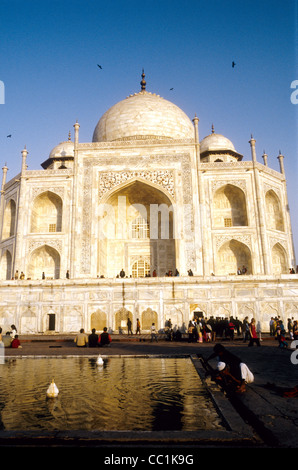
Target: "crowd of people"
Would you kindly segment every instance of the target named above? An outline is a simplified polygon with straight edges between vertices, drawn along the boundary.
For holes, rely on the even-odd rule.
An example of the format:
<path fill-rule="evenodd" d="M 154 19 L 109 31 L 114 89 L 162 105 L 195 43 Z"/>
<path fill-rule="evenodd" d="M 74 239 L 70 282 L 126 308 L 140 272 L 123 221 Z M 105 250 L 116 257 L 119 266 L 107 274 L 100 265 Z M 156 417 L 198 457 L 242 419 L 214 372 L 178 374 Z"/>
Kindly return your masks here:
<path fill-rule="evenodd" d="M 211 317 L 208 319 L 202 317 L 200 318 L 195 318 L 188 323 L 188 342 L 214 342 L 218 338 L 224 338 L 233 341 L 237 337 L 243 338 L 243 342 L 249 341 L 249 346 L 251 346 L 255 343 L 260 347 L 261 333 L 260 323 L 256 324 L 254 317 L 249 321 L 248 316 L 242 321 L 231 316 L 230 318 L 216 317 L 218 318 Z"/>
<path fill-rule="evenodd" d="M 243 321 L 231 316 L 230 318 L 216 317 L 211 317 L 208 319 L 203 317 L 190 320 L 187 328 L 188 338 L 188 342 L 215 342 L 216 338 L 223 338 L 226 340 L 242 339 L 244 343 L 248 342 L 248 346 L 255 344 L 260 347 L 262 339 L 262 332 L 260 322 L 256 322 L 254 318 L 250 319 L 246 316 Z M 288 319 L 286 329 L 280 317 L 272 317 L 269 325 L 270 331 L 270 335 L 275 337 L 278 342 L 280 347 L 289 347 L 286 338 L 288 336 L 290 340 L 298 340 L 298 321 L 291 318 Z M 180 331 L 168 328 L 168 339 L 173 340 L 180 340 L 182 335 Z"/>
<path fill-rule="evenodd" d="M 254 318 L 249 319 L 246 316 L 242 322 L 237 318 L 211 317 L 208 319 L 203 317 L 196 317 L 189 321 L 188 327 L 183 326 L 182 328 L 174 327 L 170 318 L 165 323 L 165 327 L 162 331 L 168 341 L 179 341 L 187 339 L 189 343 L 194 342 L 201 343 L 206 342 L 215 342 L 218 338 L 231 341 L 237 338 L 250 346 L 256 345 L 261 347 L 262 335 L 260 322 L 256 322 Z M 298 321 L 293 318 L 288 318 L 286 327 L 280 317 L 271 317 L 269 324 L 270 336 L 276 339 L 280 348 L 287 348 L 288 344 L 287 339 L 294 340 L 298 340 Z M 91 335 L 86 334 L 83 327 L 75 338 L 74 341 L 78 347 L 101 347 L 110 345 L 112 341 L 111 336 L 106 326 L 101 334 L 97 334 L 93 327 Z M 0 326 L 0 346 L 16 348 L 22 347 L 17 332 L 15 325 L 11 325 L 11 329 L 2 335 L 2 329 Z M 151 341 L 157 341 L 159 332 L 153 322 L 150 329 Z M 127 320 L 127 335 L 133 335 L 132 326 L 132 322 L 129 317 Z M 136 335 L 141 335 L 141 324 L 138 317 L 136 325 Z"/>
<path fill-rule="evenodd" d="M 150 328 L 151 341 L 157 341 L 158 338 L 157 333 L 163 332 L 167 341 L 179 341 L 187 339 L 188 343 L 195 342 L 201 343 L 206 342 L 214 342 L 218 339 L 233 341 L 235 339 L 241 340 L 249 346 L 257 345 L 261 347 L 262 335 L 260 322 L 256 322 L 254 318 L 249 319 L 246 315 L 243 321 L 231 316 L 230 318 L 218 317 L 211 317 L 208 319 L 203 317 L 191 319 L 187 327 L 177 328 L 177 326 L 173 327 L 171 319 L 166 320 L 164 329 L 158 331 L 154 322 Z M 275 337 L 280 347 L 288 347 L 286 336 L 288 332 L 289 338 L 293 340 L 298 339 L 298 321 L 293 319 L 288 319 L 287 332 L 285 328 L 282 320 L 278 317 L 270 319 L 270 335 Z M 127 335 L 133 335 L 132 322 L 128 317 L 127 324 Z M 135 335 L 141 335 L 141 325 L 138 317 Z M 86 337 L 84 345 L 88 345 L 88 335 L 81 331 L 77 338 Z M 100 340 L 100 336 L 96 335 L 96 344 Z M 105 328 L 103 333 L 107 335 L 107 329 Z M 111 341 L 111 336 L 109 335 L 109 344 Z M 78 338 L 74 342 L 80 342 Z M 96 330 L 92 330 L 93 335 Z M 120 332 L 124 333 L 122 328 Z"/>

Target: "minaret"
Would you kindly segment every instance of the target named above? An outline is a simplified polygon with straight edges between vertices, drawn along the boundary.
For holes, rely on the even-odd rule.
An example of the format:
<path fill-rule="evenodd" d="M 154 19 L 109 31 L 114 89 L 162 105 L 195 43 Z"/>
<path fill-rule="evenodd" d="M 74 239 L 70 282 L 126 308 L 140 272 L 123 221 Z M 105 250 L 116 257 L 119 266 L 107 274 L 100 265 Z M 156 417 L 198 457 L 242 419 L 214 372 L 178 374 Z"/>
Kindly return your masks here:
<path fill-rule="evenodd" d="M 193 120 L 194 125 L 195 129 L 195 142 L 197 146 L 199 143 L 199 131 L 198 127 L 199 119 L 196 115 L 195 113 L 195 116 Z"/>
<path fill-rule="evenodd" d="M 79 143 L 79 130 L 80 126 L 77 120 L 76 122 L 73 127 L 74 127 L 75 131 L 75 140 L 74 138 L 75 147 L 77 146 L 75 145 Z"/>
<path fill-rule="evenodd" d="M 269 266 L 267 248 L 267 242 L 265 230 L 266 229 L 265 220 L 265 213 L 262 201 L 261 194 L 260 182 L 259 177 L 259 172 L 257 166 L 257 162 L 255 146 L 256 141 L 251 134 L 251 138 L 249 142 L 251 147 L 251 151 L 253 166 L 253 172 L 255 184 L 256 202 L 258 217 L 258 229 L 260 234 L 261 250 L 261 256 L 263 263 L 264 274 L 269 274 Z"/>
<path fill-rule="evenodd" d="M 78 215 L 77 211 L 79 194 L 79 186 L 78 182 L 79 174 L 78 176 L 79 167 L 78 156 L 79 152 L 78 148 L 79 142 L 79 130 L 80 126 L 77 120 L 73 127 L 75 131 L 74 142 L 74 167 L 73 176 L 72 199 L 72 205 L 71 238 L 71 244 L 69 264 L 70 268 L 70 277 L 72 278 L 76 277 L 77 256 L 76 255 L 77 251 L 76 250 L 77 235 L 78 233 L 77 229 L 78 219 Z"/>
<path fill-rule="evenodd" d="M 6 162 L 3 168 L 2 167 L 3 174 L 2 178 L 1 191 L 1 208 L 0 212 L 1 216 L 1 222 L 0 226 L 1 232 L 2 234 L 2 231 L 3 227 L 2 227 L 4 219 L 5 198 L 5 193 L 4 186 L 5 188 L 7 174 L 8 168 Z"/>
<path fill-rule="evenodd" d="M 2 178 L 1 191 L 2 196 L 4 193 L 4 187 L 6 183 L 7 172 L 8 170 L 7 164 L 6 162 L 3 168 L 2 167 L 3 174 Z"/>
<path fill-rule="evenodd" d="M 205 235 L 206 231 L 204 230 L 205 212 L 204 186 L 204 185 L 201 167 L 200 151 L 199 134 L 199 119 L 196 114 L 193 120 L 195 131 L 195 136 L 194 134 L 195 142 L 196 166 L 197 171 L 198 191 L 198 200 L 199 204 L 198 217 L 198 223 L 200 228 L 198 244 L 199 248 L 198 259 L 202 258 L 201 259 L 201 268 L 203 276 L 208 274 L 208 269 L 206 253 L 206 246 Z"/>
<path fill-rule="evenodd" d="M 284 162 L 284 157 L 281 153 L 281 151 L 279 151 L 279 154 L 277 158 L 279 161 L 280 168 L 280 172 L 284 175 L 285 175 Z"/>
<path fill-rule="evenodd" d="M 268 166 L 268 156 L 265 152 L 265 149 L 262 156 L 264 163 L 265 164 L 263 165 Z"/>
<path fill-rule="evenodd" d="M 26 145 L 25 145 L 23 150 L 21 151 L 22 157 L 22 163 L 21 172 L 22 174 L 26 171 L 27 167 L 26 161 L 28 153 L 27 148 L 26 150 Z"/>
<path fill-rule="evenodd" d="M 27 169 L 27 158 L 28 152 L 25 145 L 23 150 L 21 152 L 22 157 L 21 176 L 19 182 L 18 188 L 17 203 L 16 218 L 15 237 L 15 244 L 13 252 L 12 274 L 15 270 L 16 259 L 18 263 L 18 269 L 26 271 L 23 267 L 25 265 L 25 261 L 23 257 L 22 249 L 24 245 L 23 240 L 23 233 L 28 223 L 28 219 L 25 208 L 26 194 L 26 187 L 27 185 L 26 180 L 25 173 Z"/>
<path fill-rule="evenodd" d="M 284 178 L 283 177 L 283 181 L 285 200 L 285 204 L 286 208 L 285 219 L 286 227 L 289 234 L 290 235 L 291 243 L 289 247 L 290 259 L 289 261 L 291 266 L 296 266 L 295 252 L 291 222 L 289 204 L 288 199 L 287 186 L 285 173 L 284 162 L 284 157 L 279 149 L 279 154 L 277 158 L 279 160 L 280 170 L 280 171 Z"/>
<path fill-rule="evenodd" d="M 257 162 L 255 146 L 256 141 L 253 137 L 251 133 L 251 138 L 249 142 L 251 146 L 251 151 L 252 159 L 253 163 L 256 163 Z"/>

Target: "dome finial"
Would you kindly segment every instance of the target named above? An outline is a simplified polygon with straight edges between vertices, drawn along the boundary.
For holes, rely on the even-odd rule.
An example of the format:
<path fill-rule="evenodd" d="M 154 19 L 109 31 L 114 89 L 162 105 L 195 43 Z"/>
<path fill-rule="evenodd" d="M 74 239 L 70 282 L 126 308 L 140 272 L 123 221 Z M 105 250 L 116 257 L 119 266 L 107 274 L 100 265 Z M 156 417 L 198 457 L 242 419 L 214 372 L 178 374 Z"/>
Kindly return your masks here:
<path fill-rule="evenodd" d="M 214 125 L 212 123 L 212 134 L 214 134 Z"/>
<path fill-rule="evenodd" d="M 141 85 L 141 91 L 146 91 L 146 83 L 145 78 L 144 69 L 142 69 L 142 79 L 140 83 Z"/>

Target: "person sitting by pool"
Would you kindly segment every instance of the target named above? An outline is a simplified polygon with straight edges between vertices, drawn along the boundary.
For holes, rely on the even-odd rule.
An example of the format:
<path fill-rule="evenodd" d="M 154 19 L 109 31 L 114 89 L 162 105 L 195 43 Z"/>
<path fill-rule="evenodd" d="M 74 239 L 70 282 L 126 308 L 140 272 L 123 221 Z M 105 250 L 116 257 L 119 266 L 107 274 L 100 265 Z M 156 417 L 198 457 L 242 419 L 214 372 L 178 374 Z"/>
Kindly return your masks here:
<path fill-rule="evenodd" d="M 92 333 L 89 335 L 88 340 L 89 347 L 97 347 L 98 343 L 98 339 L 99 339 L 98 335 L 96 334 L 96 330 L 94 327 L 92 330 Z"/>
<path fill-rule="evenodd" d="M 110 346 L 110 344 L 112 340 L 110 335 L 107 331 L 107 327 L 104 327 L 103 332 L 99 337 L 98 344 L 99 348 L 100 347 Z"/>
<path fill-rule="evenodd" d="M 17 333 L 12 341 L 11 346 L 13 348 L 22 348 L 20 341 L 18 338 L 18 337 Z"/>
<path fill-rule="evenodd" d="M 10 331 L 7 331 L 5 335 L 2 336 L 2 341 L 4 345 L 4 347 L 11 347 L 12 340 L 13 340 L 10 334 Z"/>
<path fill-rule="evenodd" d="M 85 333 L 83 327 L 80 331 L 80 333 L 75 337 L 74 342 L 76 343 L 77 347 L 86 347 L 88 343 L 88 337 Z"/>
<path fill-rule="evenodd" d="M 218 373 L 217 380 L 223 380 L 226 387 L 232 389 L 238 393 L 242 393 L 246 391 L 246 383 L 251 383 L 254 381 L 254 377 L 252 373 L 246 365 L 245 363 L 240 363 L 241 379 L 236 378 L 231 374 L 229 366 L 223 362 L 219 361 L 217 365 L 217 369 Z"/>
<path fill-rule="evenodd" d="M 229 351 L 221 344 L 216 344 L 213 349 L 214 352 L 207 358 L 207 362 L 213 358 L 218 357 L 218 361 L 227 364 L 229 369 L 229 372 L 235 379 L 239 381 L 239 385 L 240 391 L 245 389 L 245 381 L 242 377 L 241 369 L 241 365 L 243 361 L 235 355 Z"/>

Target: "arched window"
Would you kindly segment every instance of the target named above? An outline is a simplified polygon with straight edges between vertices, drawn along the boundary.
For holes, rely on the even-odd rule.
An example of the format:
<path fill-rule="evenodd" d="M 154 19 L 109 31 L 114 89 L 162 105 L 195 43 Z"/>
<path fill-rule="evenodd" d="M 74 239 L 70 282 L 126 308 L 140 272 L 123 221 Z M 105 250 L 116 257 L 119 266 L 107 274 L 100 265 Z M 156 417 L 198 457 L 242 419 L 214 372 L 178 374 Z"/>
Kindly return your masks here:
<path fill-rule="evenodd" d="M 136 278 L 139 277 L 146 277 L 146 275 L 150 274 L 150 264 L 146 261 L 144 259 L 140 259 L 136 261 L 135 261 L 132 267 L 132 277 Z"/>
<path fill-rule="evenodd" d="M 219 250 L 217 254 L 216 275 L 222 275 L 237 274 L 238 269 L 242 270 L 244 269 L 246 274 L 252 274 L 251 252 L 248 247 L 244 244 L 236 240 L 230 240 L 222 245 Z"/>
<path fill-rule="evenodd" d="M 49 191 L 47 191 L 36 197 L 33 206 L 31 220 L 31 232 L 37 233 L 61 232 L 62 228 L 62 202 L 61 198 L 57 195 Z"/>
<path fill-rule="evenodd" d="M 213 200 L 213 226 L 218 227 L 248 226 L 248 223 L 245 194 L 241 189 L 231 184 L 227 184 L 216 191 Z"/>
<path fill-rule="evenodd" d="M 16 209 L 16 205 L 14 199 L 10 199 L 7 204 L 5 208 L 4 215 L 3 226 L 2 235 L 2 239 L 5 239 L 10 237 L 14 235 L 15 231 L 15 225 Z"/>
<path fill-rule="evenodd" d="M 286 253 L 283 247 L 278 243 L 273 246 L 272 253 L 272 268 L 273 274 L 287 274 L 288 272 L 287 260 Z"/>
<path fill-rule="evenodd" d="M 11 279 L 12 275 L 12 257 L 10 251 L 6 250 L 2 255 L 0 265 L 0 278 L 4 280 L 8 280 Z"/>
<path fill-rule="evenodd" d="M 274 230 L 284 231 L 284 225 L 280 202 L 278 197 L 273 190 L 269 190 L 266 194 L 265 198 L 266 208 L 266 220 L 267 228 Z"/>
<path fill-rule="evenodd" d="M 44 273 L 45 278 L 55 279 L 59 279 L 60 275 L 60 256 L 58 252 L 53 248 L 47 245 L 43 245 L 32 252 L 29 263 L 28 268 L 28 277 L 32 279 L 42 279 Z"/>
<path fill-rule="evenodd" d="M 136 239 L 146 239 L 150 238 L 150 234 L 149 225 L 143 217 L 139 216 L 131 222 L 131 238 Z"/>

